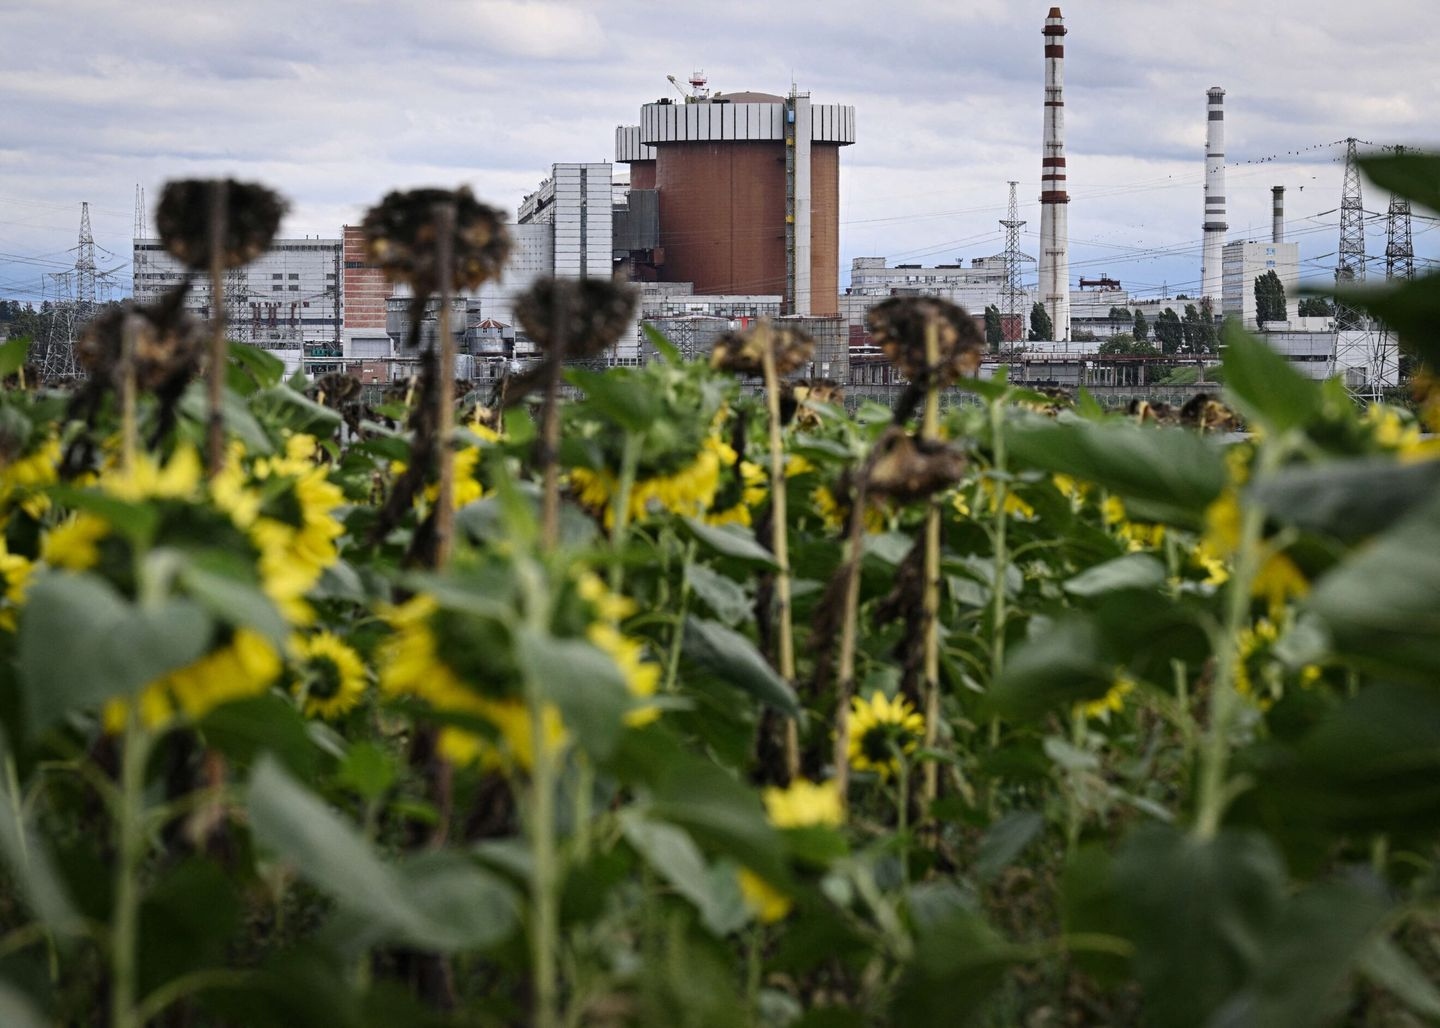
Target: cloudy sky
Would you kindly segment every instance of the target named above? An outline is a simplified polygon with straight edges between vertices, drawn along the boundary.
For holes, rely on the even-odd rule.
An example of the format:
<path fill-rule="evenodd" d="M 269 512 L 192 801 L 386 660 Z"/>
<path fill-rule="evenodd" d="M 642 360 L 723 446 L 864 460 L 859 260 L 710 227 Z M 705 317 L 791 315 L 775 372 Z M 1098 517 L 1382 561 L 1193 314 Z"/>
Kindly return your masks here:
<path fill-rule="evenodd" d="M 114 268 L 119 295 L 126 293 L 136 184 L 153 200 L 166 179 L 224 174 L 268 183 L 293 202 L 283 234 L 334 236 L 390 188 L 467 183 L 485 200 L 512 211 L 555 161 L 610 160 L 615 125 L 637 121 L 639 105 L 673 93 L 664 76 L 704 69 L 714 90 L 785 92 L 793 81 L 817 101 L 855 105 L 858 142 L 842 152 L 841 281 L 854 255 L 935 264 L 1001 251 L 1008 179 L 1018 180 L 1026 252 L 1037 252 L 1043 70 L 1041 27 L 1049 4 L 1001 0 L 762 2 L 491 0 L 248 0 L 238 3 L 108 0 L 0 0 L 0 273 L 0 298 L 39 299 L 43 274 L 73 265 L 81 201 L 88 201 L 102 270 Z M 1287 186 L 1287 237 L 1301 244 L 1303 278 L 1329 279 L 1337 243 L 1343 137 L 1440 149 L 1440 121 L 1434 115 L 1440 9 L 1432 0 L 1208 0 L 1066 0 L 1066 101 L 1072 276 L 1110 274 L 1138 295 L 1174 294 L 1198 287 L 1206 88 L 1226 88 L 1230 238 L 1268 238 L 1270 186 Z M 1368 187 L 1369 254 L 1383 253 L 1387 195 Z M 1428 267 L 1440 252 L 1440 222 L 1416 219 L 1414 245 Z"/>

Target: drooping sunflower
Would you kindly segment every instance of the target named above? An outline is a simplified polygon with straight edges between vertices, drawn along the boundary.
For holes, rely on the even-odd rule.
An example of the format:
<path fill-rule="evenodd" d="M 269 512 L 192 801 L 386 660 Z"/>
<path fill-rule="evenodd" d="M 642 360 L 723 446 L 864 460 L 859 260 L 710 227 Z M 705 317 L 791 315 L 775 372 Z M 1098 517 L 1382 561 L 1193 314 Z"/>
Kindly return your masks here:
<path fill-rule="evenodd" d="M 874 690 L 868 700 L 860 696 L 852 698 L 849 744 L 848 752 L 851 765 L 857 771 L 872 771 L 884 780 L 899 771 L 899 758 L 916 750 L 924 736 L 924 719 L 903 696 L 889 698 L 879 690 Z"/>
<path fill-rule="evenodd" d="M 309 636 L 297 635 L 291 638 L 289 647 L 297 672 L 293 688 L 302 698 L 305 715 L 330 720 L 345 714 L 360 702 L 366 687 L 366 667 L 360 656 L 339 637 L 327 630 Z"/>

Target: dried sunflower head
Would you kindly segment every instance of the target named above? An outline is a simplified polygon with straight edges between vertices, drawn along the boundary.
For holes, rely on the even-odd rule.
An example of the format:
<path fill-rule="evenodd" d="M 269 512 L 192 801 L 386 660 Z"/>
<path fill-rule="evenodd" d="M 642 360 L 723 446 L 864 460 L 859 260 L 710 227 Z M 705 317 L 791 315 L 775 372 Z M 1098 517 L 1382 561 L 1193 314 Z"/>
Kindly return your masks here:
<path fill-rule="evenodd" d="M 1074 399 L 1071 393 L 1062 387 L 1042 386 L 1032 390 L 1046 397 L 1048 402 L 1043 403 L 1037 402 L 1026 404 L 1029 409 L 1049 417 L 1055 417 L 1062 411 L 1072 408 L 1074 404 Z"/>
<path fill-rule="evenodd" d="M 868 489 L 873 495 L 886 497 L 900 504 L 927 497 L 958 482 L 965 468 L 965 459 L 961 451 L 941 442 L 916 439 L 900 427 L 892 425 L 877 443 L 868 479 Z"/>
<path fill-rule="evenodd" d="M 260 184 L 223 180 L 178 180 L 165 185 L 156 214 L 157 231 L 167 251 L 193 270 L 209 269 L 212 253 L 211 226 L 214 207 L 218 201 L 224 213 L 224 237 L 213 244 L 219 247 L 222 267 L 237 268 L 265 253 L 275 236 L 288 205 L 278 194 Z"/>
<path fill-rule="evenodd" d="M 813 378 L 786 382 L 782 388 L 780 400 L 781 423 L 787 425 L 793 420 L 802 427 L 817 427 L 821 421 L 821 415 L 807 403 L 843 404 L 843 388 L 832 378 Z"/>
<path fill-rule="evenodd" d="M 877 343 L 906 378 L 923 387 L 944 387 L 977 371 L 985 345 L 984 337 L 967 312 L 955 304 L 934 297 L 893 297 L 872 307 L 866 317 L 867 327 Z M 932 324 L 938 328 L 938 364 L 933 370 L 926 366 L 926 330 Z"/>
<path fill-rule="evenodd" d="M 511 238 L 498 211 L 477 201 L 466 186 L 452 191 L 434 188 L 390 192 L 379 204 L 368 211 L 362 223 L 370 258 L 382 267 L 389 281 L 409 284 L 417 296 L 428 296 L 440 290 L 439 247 L 442 219 L 440 209 L 447 204 L 454 207 L 454 232 L 452 242 L 452 288 L 459 292 L 472 289 L 498 276 L 511 249 Z"/>
<path fill-rule="evenodd" d="M 1179 421 L 1182 425 L 1199 429 L 1206 432 L 1237 432 L 1242 430 L 1243 424 L 1238 415 L 1212 395 L 1207 393 L 1198 393 L 1184 404 L 1179 410 Z"/>
<path fill-rule="evenodd" d="M 127 303 L 104 314 L 89 325 L 76 346 L 76 361 L 93 377 L 107 377 L 113 382 L 119 382 L 126 320 L 134 317 L 134 365 L 137 388 L 152 393 L 168 383 L 189 379 L 197 372 L 204 345 L 205 332 L 200 322 L 184 310 L 183 303 L 188 286 L 183 284 L 151 305 L 139 306 Z"/>
<path fill-rule="evenodd" d="M 598 356 L 615 343 L 630 324 L 636 304 L 636 290 L 607 279 L 590 278 L 578 279 L 542 278 L 514 301 L 514 309 L 516 316 L 532 340 L 549 355 L 565 359 L 578 359 Z"/>
<path fill-rule="evenodd" d="M 1151 423 L 1170 426 L 1178 424 L 1179 420 L 1179 411 L 1170 404 L 1160 401 L 1152 403 L 1138 398 L 1132 400 L 1127 410 L 1128 414 L 1140 423 Z"/>
<path fill-rule="evenodd" d="M 332 372 L 324 375 L 317 379 L 309 391 L 317 401 L 333 409 L 340 409 L 349 403 L 358 401 L 363 391 L 362 382 L 354 376 L 340 372 Z"/>
<path fill-rule="evenodd" d="M 786 326 L 778 326 L 762 318 L 753 326 L 740 332 L 726 333 L 717 340 L 711 353 L 710 366 L 715 369 L 742 375 L 763 375 L 764 348 L 768 345 L 773 348 L 777 376 L 783 377 L 795 372 L 809 360 L 814 349 L 814 341 L 806 334 Z"/>

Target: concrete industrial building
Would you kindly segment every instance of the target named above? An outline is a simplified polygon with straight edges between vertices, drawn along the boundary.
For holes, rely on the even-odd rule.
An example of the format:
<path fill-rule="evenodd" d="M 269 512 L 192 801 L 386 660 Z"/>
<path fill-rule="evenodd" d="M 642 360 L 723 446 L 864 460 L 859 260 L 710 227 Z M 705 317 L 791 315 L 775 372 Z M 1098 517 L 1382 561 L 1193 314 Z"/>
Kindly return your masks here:
<path fill-rule="evenodd" d="M 1254 330 L 1259 327 L 1256 320 L 1255 279 L 1270 270 L 1276 273 L 1285 289 L 1287 314 L 1295 309 L 1299 278 L 1299 244 L 1252 240 L 1231 242 L 1224 245 L 1222 263 L 1222 295 L 1220 311 L 1224 316 L 1238 318 L 1246 329 Z"/>
<path fill-rule="evenodd" d="M 835 314 L 838 291 L 839 197 L 839 148 L 855 142 L 854 107 L 812 104 L 809 94 L 792 91 L 787 97 L 755 92 L 710 95 L 697 75 L 693 93 L 680 104 L 664 99 L 642 106 L 639 126 L 620 126 L 616 133 L 616 161 L 629 164 L 632 206 L 640 193 L 655 191 L 659 244 L 652 248 L 649 263 L 635 261 L 635 278 L 693 283 L 696 293 L 724 295 L 782 295 L 787 314 Z"/>
<path fill-rule="evenodd" d="M 231 339 L 273 350 L 305 351 L 328 356 L 339 356 L 342 340 L 342 303 L 341 281 L 343 245 L 341 239 L 276 239 L 265 253 L 246 266 L 226 272 L 223 284 L 227 331 Z M 133 239 L 134 298 L 139 304 L 151 303 L 189 277 L 191 285 L 184 307 L 201 318 L 209 318 L 212 302 L 209 275 L 191 273 L 182 263 L 166 252 L 158 237 Z"/>
<path fill-rule="evenodd" d="M 1201 297 L 1210 299 L 1213 307 L 1223 295 L 1223 264 L 1222 247 L 1228 226 L 1226 218 L 1224 131 L 1224 112 L 1223 103 L 1225 91 L 1216 85 L 1207 91 L 1207 127 L 1205 165 Z"/>

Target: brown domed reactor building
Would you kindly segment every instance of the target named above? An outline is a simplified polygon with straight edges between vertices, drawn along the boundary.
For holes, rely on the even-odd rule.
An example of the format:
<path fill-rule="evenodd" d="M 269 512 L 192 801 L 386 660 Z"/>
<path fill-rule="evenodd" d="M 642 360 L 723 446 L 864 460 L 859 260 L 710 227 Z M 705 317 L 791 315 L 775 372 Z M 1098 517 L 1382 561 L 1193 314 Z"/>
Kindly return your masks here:
<path fill-rule="evenodd" d="M 640 125 L 616 128 L 616 161 L 630 165 L 631 208 L 638 211 L 653 201 L 643 194 L 653 190 L 658 217 L 658 247 L 630 266 L 635 279 L 693 283 L 696 294 L 781 295 L 786 314 L 831 315 L 838 310 L 839 147 L 854 143 L 854 107 L 812 104 L 808 94 L 793 91 L 787 96 L 750 92 L 708 94 L 699 76 L 691 79 L 692 94 L 679 103 L 664 99 L 642 106 Z"/>

